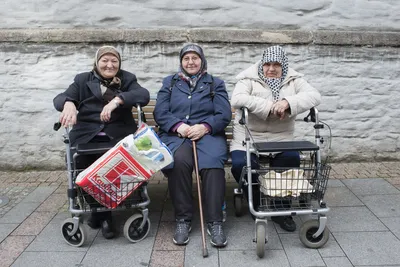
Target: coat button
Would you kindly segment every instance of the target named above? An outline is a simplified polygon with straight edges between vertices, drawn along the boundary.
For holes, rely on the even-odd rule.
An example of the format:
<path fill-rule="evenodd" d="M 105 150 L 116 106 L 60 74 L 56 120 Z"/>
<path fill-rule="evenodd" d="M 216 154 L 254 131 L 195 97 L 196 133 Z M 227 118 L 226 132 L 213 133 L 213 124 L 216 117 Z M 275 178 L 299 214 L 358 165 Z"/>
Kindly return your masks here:
<path fill-rule="evenodd" d="M 192 96 L 190 95 L 189 94 L 188 99 L 191 99 Z"/>
<path fill-rule="evenodd" d="M 185 115 L 187 116 L 184 118 L 189 119 L 189 115 Z"/>

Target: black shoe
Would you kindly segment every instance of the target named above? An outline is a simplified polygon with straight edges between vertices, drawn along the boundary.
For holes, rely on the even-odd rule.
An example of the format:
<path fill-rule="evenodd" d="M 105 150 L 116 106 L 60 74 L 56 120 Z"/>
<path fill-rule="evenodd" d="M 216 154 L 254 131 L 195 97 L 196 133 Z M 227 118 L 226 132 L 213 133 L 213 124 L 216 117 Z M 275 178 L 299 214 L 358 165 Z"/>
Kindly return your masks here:
<path fill-rule="evenodd" d="M 104 238 L 108 239 L 112 239 L 115 235 L 115 234 L 112 228 L 112 221 L 109 219 L 103 221 L 101 227 L 102 225 L 102 233 L 104 237 Z"/>
<path fill-rule="evenodd" d="M 190 221 L 186 221 L 183 219 L 179 219 L 181 220 L 176 220 L 176 226 L 175 233 L 173 239 L 174 244 L 179 245 L 186 245 L 189 241 L 189 233 L 191 230 L 191 225 Z"/>
<path fill-rule="evenodd" d="M 92 213 L 88 219 L 87 222 L 88 226 L 93 229 L 99 229 L 101 226 L 101 221 L 95 213 Z"/>
<path fill-rule="evenodd" d="M 282 229 L 287 231 L 290 232 L 294 232 L 296 229 L 296 225 L 292 217 L 293 216 L 273 216 L 275 217 L 271 217 L 271 220 L 279 224 Z"/>
<path fill-rule="evenodd" d="M 214 222 L 210 223 L 207 223 L 207 232 L 211 237 L 210 243 L 215 247 L 225 247 L 227 244 L 227 239 L 223 231 L 222 226 L 222 222 Z"/>

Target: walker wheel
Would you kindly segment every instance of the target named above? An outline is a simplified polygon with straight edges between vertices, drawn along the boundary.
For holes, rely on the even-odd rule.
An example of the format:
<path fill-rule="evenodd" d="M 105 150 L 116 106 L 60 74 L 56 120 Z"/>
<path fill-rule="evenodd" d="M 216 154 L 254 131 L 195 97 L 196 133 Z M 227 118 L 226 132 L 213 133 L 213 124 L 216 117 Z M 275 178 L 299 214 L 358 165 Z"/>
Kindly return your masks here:
<path fill-rule="evenodd" d="M 133 215 L 125 222 L 123 230 L 124 234 L 124 235 L 130 242 L 134 243 L 138 242 L 142 240 L 149 234 L 150 230 L 150 220 L 148 217 L 146 222 L 142 228 L 139 228 L 143 220 L 143 215 L 138 213 Z"/>
<path fill-rule="evenodd" d="M 65 220 L 61 226 L 61 232 L 63 236 L 65 241 L 70 245 L 72 246 L 79 247 L 83 245 L 87 236 L 85 228 L 82 223 L 78 222 L 78 228 L 76 232 L 77 233 L 71 234 L 73 230 L 73 229 L 76 222 L 73 218 L 69 218 Z"/>
<path fill-rule="evenodd" d="M 266 229 L 265 224 L 256 224 L 256 249 L 257 255 L 259 258 L 263 258 L 265 254 L 266 235 Z"/>
<path fill-rule="evenodd" d="M 299 236 L 301 241 L 306 247 L 311 248 L 319 248 L 325 245 L 327 242 L 329 238 L 329 232 L 326 227 L 324 230 L 318 237 L 314 238 L 312 234 L 316 233 L 319 227 L 319 221 L 317 220 L 309 220 L 302 224 L 302 225 L 299 231 Z"/>
<path fill-rule="evenodd" d="M 234 204 L 235 216 L 237 217 L 241 217 L 243 214 L 243 201 L 244 203 L 243 195 L 241 194 L 237 194 L 239 195 L 234 195 Z"/>

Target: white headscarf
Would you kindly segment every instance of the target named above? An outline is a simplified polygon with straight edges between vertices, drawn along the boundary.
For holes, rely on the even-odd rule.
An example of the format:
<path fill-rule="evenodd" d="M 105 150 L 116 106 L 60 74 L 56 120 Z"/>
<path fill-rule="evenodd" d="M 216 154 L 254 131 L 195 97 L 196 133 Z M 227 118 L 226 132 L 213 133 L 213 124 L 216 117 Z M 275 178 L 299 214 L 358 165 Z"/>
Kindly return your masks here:
<path fill-rule="evenodd" d="M 275 102 L 279 100 L 279 92 L 281 88 L 282 83 L 287 75 L 288 69 L 288 60 L 285 52 L 283 48 L 279 46 L 273 46 L 266 49 L 263 53 L 261 61 L 258 68 L 258 74 L 261 79 L 269 86 L 272 91 L 273 98 Z M 279 78 L 268 78 L 264 76 L 263 65 L 270 62 L 277 62 L 281 64 L 282 68 L 282 76 Z"/>

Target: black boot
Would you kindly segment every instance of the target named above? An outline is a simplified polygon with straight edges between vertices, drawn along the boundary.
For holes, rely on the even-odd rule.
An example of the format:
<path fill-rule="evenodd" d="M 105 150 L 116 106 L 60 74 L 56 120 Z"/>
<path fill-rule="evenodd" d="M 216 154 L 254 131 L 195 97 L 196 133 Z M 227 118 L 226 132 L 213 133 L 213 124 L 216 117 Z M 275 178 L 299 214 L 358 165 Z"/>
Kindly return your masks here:
<path fill-rule="evenodd" d="M 110 218 L 103 221 L 101 226 L 102 228 L 102 235 L 103 235 L 105 239 L 112 239 L 115 235 L 113 228 L 112 222 L 111 218 Z"/>
<path fill-rule="evenodd" d="M 95 212 L 92 212 L 90 216 L 87 221 L 88 226 L 93 229 L 99 229 L 101 226 L 102 221 L 100 217 L 99 218 L 99 213 Z"/>
<path fill-rule="evenodd" d="M 271 220 L 279 224 L 282 229 L 287 231 L 290 232 L 294 232 L 296 229 L 296 224 L 293 219 L 292 216 L 275 216 L 271 217 Z"/>

